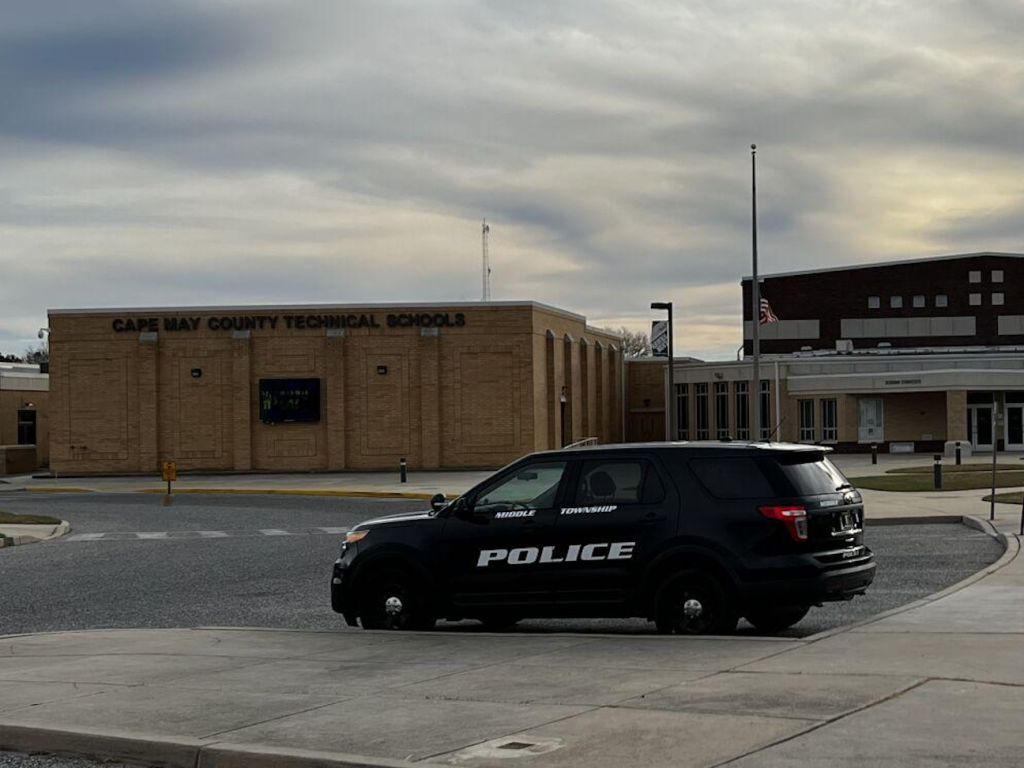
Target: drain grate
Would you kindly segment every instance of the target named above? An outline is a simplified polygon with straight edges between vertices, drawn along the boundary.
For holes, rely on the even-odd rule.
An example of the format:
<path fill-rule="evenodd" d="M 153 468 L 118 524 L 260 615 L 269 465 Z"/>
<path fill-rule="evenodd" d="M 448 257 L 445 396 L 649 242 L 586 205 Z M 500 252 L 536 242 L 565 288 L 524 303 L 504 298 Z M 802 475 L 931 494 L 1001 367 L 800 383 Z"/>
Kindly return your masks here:
<path fill-rule="evenodd" d="M 516 741 L 512 741 L 500 745 L 496 748 L 506 750 L 524 750 L 536 746 L 531 743 Z"/>

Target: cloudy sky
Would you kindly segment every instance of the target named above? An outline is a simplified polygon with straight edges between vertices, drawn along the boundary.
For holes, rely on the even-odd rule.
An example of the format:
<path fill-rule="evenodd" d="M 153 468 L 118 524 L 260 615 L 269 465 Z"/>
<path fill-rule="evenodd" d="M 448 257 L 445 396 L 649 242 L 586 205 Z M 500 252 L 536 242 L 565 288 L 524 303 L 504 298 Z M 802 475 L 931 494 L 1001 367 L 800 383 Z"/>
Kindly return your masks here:
<path fill-rule="evenodd" d="M 749 142 L 758 142 L 763 270 L 767 272 L 980 250 L 1024 250 L 1024 64 L 1020 49 L 1024 7 L 1018 0 L 614 0 L 209 0 L 4 0 L 0 22 L 0 351 L 20 353 L 44 323 L 47 307 L 252 303 L 477 300 L 480 295 L 480 218 L 491 222 L 494 299 L 536 299 L 585 313 L 593 324 L 644 327 L 651 299 L 676 301 L 679 354 L 730 356 L 739 344 L 739 278 L 749 270 Z"/>

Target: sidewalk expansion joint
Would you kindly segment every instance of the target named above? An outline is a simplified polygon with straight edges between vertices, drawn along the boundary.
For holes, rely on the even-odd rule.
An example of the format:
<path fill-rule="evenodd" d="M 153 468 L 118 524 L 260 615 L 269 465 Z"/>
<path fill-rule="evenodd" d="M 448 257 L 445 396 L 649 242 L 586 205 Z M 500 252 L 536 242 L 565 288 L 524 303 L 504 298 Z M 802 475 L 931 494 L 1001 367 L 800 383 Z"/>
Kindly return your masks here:
<path fill-rule="evenodd" d="M 915 682 L 876 700 L 824 721 L 816 721 L 815 724 L 801 731 L 754 748 L 744 753 L 710 765 L 706 768 L 720 768 L 775 747 L 801 738 L 815 731 L 840 722 L 852 716 L 893 700 L 922 686 L 936 678 L 920 678 Z"/>

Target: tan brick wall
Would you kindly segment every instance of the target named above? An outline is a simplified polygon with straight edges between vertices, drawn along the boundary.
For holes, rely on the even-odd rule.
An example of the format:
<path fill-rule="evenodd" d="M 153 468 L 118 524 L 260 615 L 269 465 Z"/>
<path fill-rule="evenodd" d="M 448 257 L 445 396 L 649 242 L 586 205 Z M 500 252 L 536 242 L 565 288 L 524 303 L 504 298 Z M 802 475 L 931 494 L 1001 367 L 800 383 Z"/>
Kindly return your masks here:
<path fill-rule="evenodd" d="M 495 467 L 548 445 L 561 434 L 559 395 L 565 386 L 570 436 L 582 438 L 588 412 L 607 425 L 610 436 L 620 416 L 610 369 L 616 358 L 589 354 L 600 343 L 609 350 L 619 338 L 587 327 L 580 317 L 532 305 L 430 307 L 221 309 L 166 312 L 54 314 L 50 316 L 55 467 L 64 472 L 154 472 L 162 460 L 177 460 L 180 471 L 225 469 L 271 471 L 396 468 L 401 457 L 412 467 Z M 321 420 L 310 424 L 262 424 L 259 418 L 259 380 L 269 378 L 318 378 L 321 383 Z M 463 313 L 466 323 L 428 329 L 387 324 L 390 313 Z M 373 324 L 327 329 L 310 320 L 286 328 L 285 316 L 354 315 L 373 316 Z M 208 326 L 207 319 L 223 317 L 278 317 L 277 322 L 236 332 Z M 115 333 L 114 322 L 130 316 L 137 325 L 129 331 Z M 596 386 L 603 375 L 608 381 L 603 409 Z M 172 330 L 186 318 L 199 318 L 195 328 Z M 141 318 L 144 332 L 157 329 L 157 337 L 144 340 L 137 329 Z"/>
<path fill-rule="evenodd" d="M 49 462 L 49 393 L 42 391 L 5 390 L 0 390 L 0 445 L 16 445 L 18 441 L 18 411 L 24 408 L 36 411 L 37 449 L 37 460 L 40 466 L 47 466 Z"/>

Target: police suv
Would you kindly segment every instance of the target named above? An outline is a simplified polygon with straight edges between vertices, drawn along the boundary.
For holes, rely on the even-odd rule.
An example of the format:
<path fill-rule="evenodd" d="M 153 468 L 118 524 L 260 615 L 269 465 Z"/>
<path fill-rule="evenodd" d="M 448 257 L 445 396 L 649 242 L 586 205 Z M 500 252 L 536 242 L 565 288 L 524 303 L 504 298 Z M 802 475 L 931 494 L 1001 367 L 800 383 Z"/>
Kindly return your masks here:
<path fill-rule="evenodd" d="M 350 625 L 373 629 L 428 629 L 439 619 L 477 619 L 488 629 L 508 628 L 525 617 L 645 617 L 663 633 L 724 634 L 733 631 L 741 615 L 762 632 L 776 632 L 799 622 L 812 606 L 863 594 L 875 577 L 874 555 L 863 543 L 864 512 L 860 495 L 827 457 L 827 449 L 816 446 L 755 442 L 614 444 L 536 453 L 512 463 L 452 502 L 435 495 L 428 512 L 388 516 L 359 524 L 348 533 L 332 576 L 332 606 Z"/>

